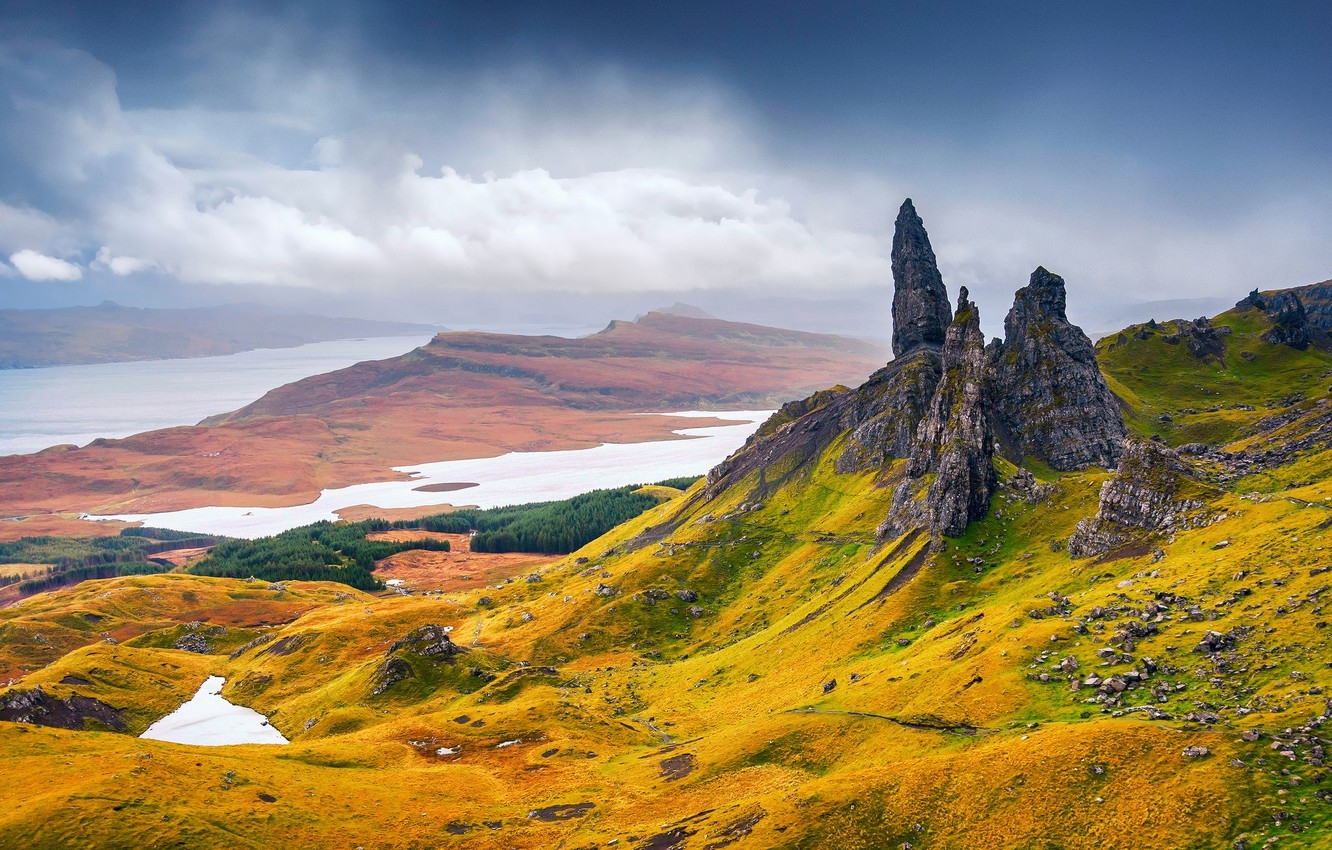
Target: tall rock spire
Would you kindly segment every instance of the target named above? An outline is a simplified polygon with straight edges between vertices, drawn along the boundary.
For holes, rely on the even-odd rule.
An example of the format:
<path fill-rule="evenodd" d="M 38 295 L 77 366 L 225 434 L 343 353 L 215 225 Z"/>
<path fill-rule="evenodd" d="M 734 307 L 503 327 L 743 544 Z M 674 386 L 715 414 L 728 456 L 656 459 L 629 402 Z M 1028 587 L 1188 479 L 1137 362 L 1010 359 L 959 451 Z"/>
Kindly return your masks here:
<path fill-rule="evenodd" d="M 923 345 L 941 346 L 952 317 L 947 295 L 928 236 L 910 198 L 903 202 L 896 220 L 891 259 L 895 291 L 892 309 L 893 329 L 892 345 L 895 358 Z"/>
<path fill-rule="evenodd" d="M 1015 463 L 1031 456 L 1060 471 L 1070 471 L 1091 466 L 1114 467 L 1118 462 L 1126 430 L 1118 404 L 1098 369 L 1093 344 L 1081 329 L 1067 320 L 1065 283 L 1062 278 L 1039 266 L 1030 277 L 1029 284 L 1016 292 L 1014 304 L 1005 320 L 1005 341 L 990 354 L 997 429 Z"/>
<path fill-rule="evenodd" d="M 985 517 L 997 480 L 993 463 L 994 441 L 986 393 L 987 367 L 978 309 L 968 298 L 967 288 L 960 288 L 956 315 L 947 330 L 942 355 L 942 374 L 925 417 L 921 420 L 904 480 L 895 493 L 889 515 L 878 531 L 880 539 L 895 537 L 915 527 L 924 526 L 944 536 L 958 536 L 964 533 L 969 523 Z M 924 484 L 931 472 L 934 478 Z"/>

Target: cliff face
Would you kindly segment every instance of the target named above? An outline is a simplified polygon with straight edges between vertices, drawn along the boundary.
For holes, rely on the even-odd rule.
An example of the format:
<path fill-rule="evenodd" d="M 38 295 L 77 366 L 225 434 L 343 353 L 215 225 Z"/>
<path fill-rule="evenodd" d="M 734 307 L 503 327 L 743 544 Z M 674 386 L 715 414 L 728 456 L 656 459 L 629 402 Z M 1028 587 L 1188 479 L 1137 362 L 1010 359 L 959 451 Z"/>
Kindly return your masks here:
<path fill-rule="evenodd" d="M 1066 287 L 1063 279 L 1039 266 L 1031 275 L 1029 285 L 1017 291 L 1014 304 L 1005 320 L 1005 341 L 991 350 L 990 359 L 996 428 L 1016 463 L 1031 456 L 1057 470 L 1068 471 L 1094 466 L 1112 467 L 1117 464 L 1126 431 L 1118 404 L 1097 367 L 1094 347 L 1084 332 L 1066 319 Z"/>
<path fill-rule="evenodd" d="M 1256 289 L 1235 305 L 1238 310 L 1257 309 L 1264 311 L 1268 319 L 1273 323 L 1273 327 L 1262 336 L 1268 342 L 1287 345 L 1298 350 L 1306 349 L 1322 332 L 1318 325 L 1312 322 L 1299 292 L 1304 292 L 1307 297 L 1318 299 L 1326 297 L 1325 284 L 1295 290 L 1282 290 L 1265 295 Z"/>
<path fill-rule="evenodd" d="M 836 462 L 836 471 L 843 473 L 853 473 L 881 467 L 893 460 L 911 457 L 915 444 L 917 427 L 926 414 L 934 392 L 944 370 L 940 351 L 923 346 L 910 354 L 897 358 L 870 378 L 857 392 L 842 421 L 843 426 L 851 430 L 846 447 Z"/>
<path fill-rule="evenodd" d="M 947 293 L 937 266 L 936 258 L 921 220 L 909 198 L 902 204 L 896 221 L 891 259 L 895 290 L 892 309 L 893 329 L 893 352 L 895 357 L 900 357 L 923 345 L 938 346 L 943 344 L 946 331 L 952 319 Z"/>

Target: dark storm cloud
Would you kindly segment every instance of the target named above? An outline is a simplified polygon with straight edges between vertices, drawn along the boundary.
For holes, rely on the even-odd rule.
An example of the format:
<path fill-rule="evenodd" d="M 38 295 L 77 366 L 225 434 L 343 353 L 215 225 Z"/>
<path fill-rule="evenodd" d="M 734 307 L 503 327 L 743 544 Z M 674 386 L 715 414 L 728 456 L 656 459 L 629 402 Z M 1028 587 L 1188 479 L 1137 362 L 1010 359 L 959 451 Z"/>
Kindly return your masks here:
<path fill-rule="evenodd" d="M 884 236 L 901 196 L 917 198 L 950 283 L 971 285 L 991 324 L 1038 262 L 1067 276 L 1077 304 L 1220 295 L 1326 278 L 1332 263 L 1326 232 L 1332 223 L 1332 114 L 1321 105 L 1332 85 L 1332 15 L 1325 5 L 1119 4 L 1077 8 L 1037 4 L 420 2 L 288 4 L 277 11 L 243 4 L 64 4 L 58 17 L 46 4 L 8 4 L 1 107 L 0 242 L 11 280 L 31 272 L 130 280 L 142 275 L 190 282 L 421 293 L 483 288 L 555 292 L 776 290 L 832 298 L 885 281 Z"/>

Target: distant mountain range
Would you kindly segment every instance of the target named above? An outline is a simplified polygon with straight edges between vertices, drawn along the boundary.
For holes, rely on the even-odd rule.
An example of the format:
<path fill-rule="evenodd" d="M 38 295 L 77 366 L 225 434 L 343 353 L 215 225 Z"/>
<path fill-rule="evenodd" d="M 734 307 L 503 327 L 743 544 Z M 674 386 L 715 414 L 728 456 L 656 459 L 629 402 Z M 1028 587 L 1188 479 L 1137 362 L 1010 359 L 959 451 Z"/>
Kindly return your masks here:
<path fill-rule="evenodd" d="M 650 411 L 766 409 L 837 383 L 856 385 L 890 358 L 886 347 L 874 342 L 652 311 L 635 322 L 615 321 L 600 332 L 579 338 L 450 331 L 399 357 L 367 362 L 279 387 L 241 409 L 192 426 L 153 431 L 118 440 L 99 439 L 82 448 L 59 446 L 34 455 L 0 457 L 0 517 L 70 512 L 162 511 L 213 504 L 299 504 L 315 498 L 321 489 L 396 477 L 390 467 L 427 461 L 485 457 L 512 451 L 544 451 L 667 438 L 683 421 L 638 415 Z M 16 523 L 4 531 L 25 533 Z"/>
<path fill-rule="evenodd" d="M 258 306 L 244 305 L 184 309 L 134 308 L 107 301 L 96 306 L 25 310 L 12 309 L 0 310 L 0 369 L 215 356 L 262 348 L 287 348 L 326 340 L 432 333 L 442 329 L 435 325 L 284 314 Z"/>

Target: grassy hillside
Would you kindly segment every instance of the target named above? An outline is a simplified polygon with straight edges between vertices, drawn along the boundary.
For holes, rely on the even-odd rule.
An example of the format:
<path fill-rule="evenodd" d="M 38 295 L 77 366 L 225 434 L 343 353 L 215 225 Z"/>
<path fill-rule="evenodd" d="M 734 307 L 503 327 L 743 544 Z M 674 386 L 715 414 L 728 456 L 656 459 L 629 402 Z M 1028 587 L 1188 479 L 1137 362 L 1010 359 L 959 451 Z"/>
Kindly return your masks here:
<path fill-rule="evenodd" d="M 1136 432 L 1178 445 L 1202 441 L 1228 450 L 1182 455 L 1204 523 L 1148 535 L 1096 558 L 1072 559 L 1066 544 L 1113 472 L 1025 473 L 999 460 L 1001 486 L 987 518 L 936 548 L 919 532 L 876 545 L 875 532 L 893 496 L 877 473 L 836 474 L 841 439 L 782 479 L 789 457 L 707 499 L 702 482 L 559 561 L 473 589 L 405 596 L 294 582 L 285 586 L 177 575 L 105 580 L 36 597 L 0 613 L 11 688 L 92 696 L 122 713 L 127 733 L 0 725 L 0 756 L 23 781 L 0 791 L 0 843 L 56 846 L 639 847 L 1040 848 L 1321 847 L 1332 841 L 1332 795 L 1320 727 L 1332 712 L 1326 601 L 1332 574 L 1332 446 L 1328 446 L 1327 353 L 1270 347 L 1245 315 L 1225 316 L 1221 360 L 1134 330 L 1102 342 L 1100 360 Z M 284 747 L 186 747 L 131 738 L 211 675 L 226 676 L 225 697 L 263 712 L 293 743 Z M 175 648 L 192 632 L 208 642 L 202 653 Z"/>
<path fill-rule="evenodd" d="M 1238 439 L 1269 415 L 1296 407 L 1307 410 L 1313 402 L 1326 396 L 1332 373 L 1332 359 L 1326 351 L 1311 347 L 1303 351 L 1262 340 L 1261 335 L 1271 327 L 1261 311 L 1240 312 L 1231 310 L 1213 319 L 1214 351 L 1200 356 L 1190 351 L 1187 331 L 1181 341 L 1178 320 L 1153 326 L 1137 325 L 1101 339 L 1097 345 L 1098 359 L 1115 394 L 1125 403 L 1126 420 L 1131 430 L 1143 436 L 1158 435 L 1172 446 L 1195 442 L 1222 444 Z"/>

